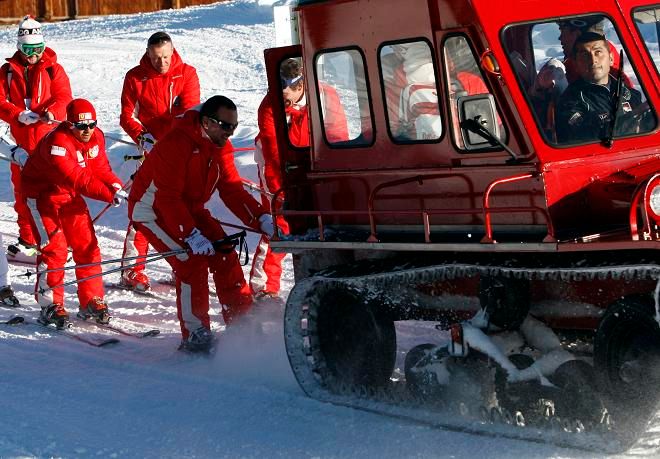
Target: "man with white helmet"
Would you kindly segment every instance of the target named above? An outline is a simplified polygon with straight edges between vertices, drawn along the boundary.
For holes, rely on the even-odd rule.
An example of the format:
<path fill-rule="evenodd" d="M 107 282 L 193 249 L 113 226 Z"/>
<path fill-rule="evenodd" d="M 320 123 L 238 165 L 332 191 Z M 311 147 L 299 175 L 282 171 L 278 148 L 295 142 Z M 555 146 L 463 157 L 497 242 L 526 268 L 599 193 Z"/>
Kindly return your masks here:
<path fill-rule="evenodd" d="M 52 49 L 45 46 L 40 23 L 30 16 L 24 16 L 19 25 L 17 43 L 18 50 L 0 68 L 0 118 L 9 124 L 12 136 L 20 147 L 14 155 L 19 159 L 33 153 L 38 142 L 53 128 L 52 121 L 65 119 L 66 106 L 73 99 L 69 79 L 64 69 L 57 61 L 57 55 Z M 20 179 L 20 165 L 11 164 L 11 175 L 15 196 L 15 209 L 18 215 L 19 237 L 18 243 L 9 246 L 8 254 L 10 258 L 20 253 L 29 256 L 36 256 L 36 240 L 30 225 L 30 217 L 21 188 Z"/>

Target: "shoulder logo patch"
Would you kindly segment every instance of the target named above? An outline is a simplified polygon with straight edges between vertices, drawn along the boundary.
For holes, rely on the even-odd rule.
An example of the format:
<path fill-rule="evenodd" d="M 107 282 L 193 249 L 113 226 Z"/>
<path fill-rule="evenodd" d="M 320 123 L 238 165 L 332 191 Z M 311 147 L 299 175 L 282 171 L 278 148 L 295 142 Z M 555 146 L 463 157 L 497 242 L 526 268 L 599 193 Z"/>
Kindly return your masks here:
<path fill-rule="evenodd" d="M 51 155 L 60 156 L 65 156 L 66 154 L 66 149 L 62 147 L 54 145 L 51 148 Z"/>

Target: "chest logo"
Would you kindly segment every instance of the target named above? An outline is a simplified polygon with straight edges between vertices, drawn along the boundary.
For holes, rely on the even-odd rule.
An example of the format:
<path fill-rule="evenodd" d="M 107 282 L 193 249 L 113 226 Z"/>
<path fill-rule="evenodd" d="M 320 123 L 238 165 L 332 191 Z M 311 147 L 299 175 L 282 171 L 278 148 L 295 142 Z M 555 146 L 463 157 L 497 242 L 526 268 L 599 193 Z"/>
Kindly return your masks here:
<path fill-rule="evenodd" d="M 95 158 L 98 156 L 99 152 L 99 147 L 100 146 L 96 145 L 90 149 L 87 154 L 87 157 L 91 159 Z"/>
<path fill-rule="evenodd" d="M 62 147 L 54 145 L 51 148 L 51 152 L 50 150 L 51 155 L 59 156 L 63 156 L 62 157 L 66 155 L 66 149 Z"/>

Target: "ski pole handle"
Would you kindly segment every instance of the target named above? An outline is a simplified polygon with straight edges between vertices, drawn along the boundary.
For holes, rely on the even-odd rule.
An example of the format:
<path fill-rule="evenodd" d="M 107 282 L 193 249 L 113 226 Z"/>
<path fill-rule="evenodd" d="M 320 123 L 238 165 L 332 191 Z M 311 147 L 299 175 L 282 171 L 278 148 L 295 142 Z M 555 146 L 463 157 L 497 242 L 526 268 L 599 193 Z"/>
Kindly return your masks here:
<path fill-rule="evenodd" d="M 106 204 L 102 210 L 92 219 L 92 224 L 96 223 L 100 218 L 108 210 L 113 206 L 112 202 Z M 125 191 L 129 191 L 131 187 L 132 183 L 132 179 L 129 179 L 124 185 L 121 189 L 121 190 Z"/>

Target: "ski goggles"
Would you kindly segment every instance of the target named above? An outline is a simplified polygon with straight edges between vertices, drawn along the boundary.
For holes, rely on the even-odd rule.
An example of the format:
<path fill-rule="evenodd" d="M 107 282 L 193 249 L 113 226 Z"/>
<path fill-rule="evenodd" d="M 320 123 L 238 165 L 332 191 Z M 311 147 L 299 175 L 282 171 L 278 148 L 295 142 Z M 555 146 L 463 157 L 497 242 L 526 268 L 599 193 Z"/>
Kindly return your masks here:
<path fill-rule="evenodd" d="M 287 78 L 281 77 L 282 90 L 283 89 L 285 89 L 291 86 L 296 84 L 301 81 L 302 81 L 303 77 L 302 75 L 299 75 L 292 78 Z"/>
<path fill-rule="evenodd" d="M 78 130 L 83 131 L 87 129 L 94 129 L 97 125 L 97 121 L 91 121 L 87 122 L 78 122 L 72 123 L 74 127 Z"/>
<path fill-rule="evenodd" d="M 207 117 L 208 119 L 212 121 L 216 124 L 222 129 L 228 132 L 232 132 L 237 128 L 239 123 L 238 122 L 234 124 L 227 122 L 215 119 L 215 118 L 208 116 Z"/>
<path fill-rule="evenodd" d="M 39 55 L 43 53 L 45 49 L 45 43 L 38 44 L 20 44 L 20 51 L 25 55 L 29 57 L 33 55 Z"/>

